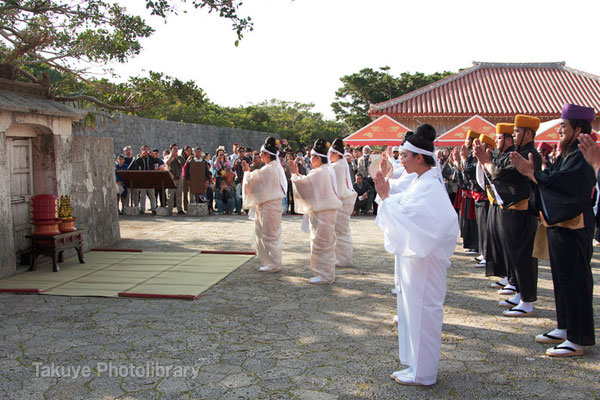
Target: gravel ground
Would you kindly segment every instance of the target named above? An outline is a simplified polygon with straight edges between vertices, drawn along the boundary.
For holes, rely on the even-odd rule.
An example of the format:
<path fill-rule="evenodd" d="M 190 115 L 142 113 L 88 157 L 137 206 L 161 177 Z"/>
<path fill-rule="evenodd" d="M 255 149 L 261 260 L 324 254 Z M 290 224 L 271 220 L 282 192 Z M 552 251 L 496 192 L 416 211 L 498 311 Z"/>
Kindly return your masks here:
<path fill-rule="evenodd" d="M 4 398 L 27 399 L 180 399 L 242 399 L 265 398 L 276 399 L 513 398 L 600 398 L 600 349 L 588 347 L 584 357 L 572 359 L 551 359 L 543 353 L 548 346 L 534 343 L 534 336 L 555 328 L 552 284 L 548 264 L 540 264 L 539 297 L 534 318 L 506 318 L 496 303 L 502 298 L 489 286 L 490 282 L 458 245 L 449 272 L 438 383 L 430 387 L 404 387 L 389 379 L 390 372 L 401 368 L 397 355 L 397 335 L 391 319 L 395 313 L 395 299 L 390 292 L 393 282 L 393 258 L 383 250 L 383 236 L 369 216 L 351 219 L 355 248 L 353 266 L 338 270 L 335 285 L 309 286 L 309 236 L 300 231 L 300 216 L 283 217 L 284 264 L 279 274 L 258 274 L 258 261 L 253 258 L 194 302 L 113 298 L 87 298 L 5 294 L 1 296 L 0 392 Z M 197 219 L 180 216 L 161 218 L 146 216 L 121 218 L 121 241 L 115 247 L 163 251 L 189 251 L 201 249 L 251 250 L 253 223 L 242 216 L 213 216 Z M 600 273 L 597 253 L 593 260 L 596 336 L 600 337 Z M 183 377 L 141 371 L 170 366 L 187 374 Z M 58 373 L 75 375 L 75 369 L 51 370 L 50 367 L 81 367 L 79 376 L 46 377 Z M 98 371 L 108 365 L 116 369 L 111 372 Z M 116 370 L 130 365 L 138 370 Z M 90 376 L 82 376 L 86 369 L 94 370 Z"/>

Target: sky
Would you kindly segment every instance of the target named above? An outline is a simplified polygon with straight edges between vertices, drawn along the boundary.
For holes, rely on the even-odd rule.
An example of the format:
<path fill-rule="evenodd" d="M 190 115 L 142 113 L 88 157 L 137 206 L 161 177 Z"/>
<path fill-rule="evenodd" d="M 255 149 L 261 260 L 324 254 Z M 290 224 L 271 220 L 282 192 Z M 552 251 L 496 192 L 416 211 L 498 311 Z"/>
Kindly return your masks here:
<path fill-rule="evenodd" d="M 474 61 L 499 62 L 547 62 L 564 61 L 570 67 L 600 76 L 600 55 L 594 48 L 598 42 L 598 22 L 592 18 L 600 16 L 600 1 L 512 0 L 442 0 L 245 0 L 240 10 L 241 15 L 250 15 L 254 23 L 254 31 L 246 33 L 238 47 L 233 44 L 237 38 L 228 20 L 197 10 L 170 16 L 166 22 L 152 17 L 145 18 L 157 31 L 148 39 L 142 40 L 142 53 L 126 63 L 111 65 L 124 81 L 129 76 L 143 76 L 147 70 L 161 72 L 185 81 L 192 80 L 208 94 L 209 99 L 223 106 L 247 105 L 270 99 L 315 103 L 314 111 L 321 112 L 328 118 L 335 118 L 330 106 L 335 99 L 335 91 L 341 87 L 340 77 L 368 68 L 391 67 L 390 73 L 455 71 L 472 66 Z M 133 12 L 145 15 L 141 0 L 130 0 L 120 3 Z"/>

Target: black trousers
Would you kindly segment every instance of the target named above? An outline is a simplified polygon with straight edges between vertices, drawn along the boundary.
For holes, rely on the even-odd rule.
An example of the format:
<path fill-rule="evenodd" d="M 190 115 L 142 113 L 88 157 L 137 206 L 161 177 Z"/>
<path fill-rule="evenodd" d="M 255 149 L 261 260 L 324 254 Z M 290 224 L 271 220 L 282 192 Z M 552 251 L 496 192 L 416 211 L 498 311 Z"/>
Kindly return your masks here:
<path fill-rule="evenodd" d="M 367 177 L 366 180 L 373 188 L 374 192 L 373 199 L 371 202 L 371 205 L 373 209 L 373 214 L 376 215 L 377 215 L 378 208 L 378 204 L 373 200 L 375 199 L 377 195 L 377 190 L 376 192 L 374 181 L 371 177 Z"/>
<path fill-rule="evenodd" d="M 476 201 L 475 205 L 478 233 L 478 243 L 480 252 L 486 261 L 487 259 L 486 251 L 487 231 L 487 223 L 489 208 L 490 204 L 488 200 L 482 201 Z"/>
<path fill-rule="evenodd" d="M 595 345 L 595 340 L 593 314 L 593 280 L 590 263 L 593 250 L 592 243 L 594 225 L 586 223 L 586 227 L 581 229 L 573 230 L 557 227 L 551 227 L 547 229 L 550 260 L 553 281 L 558 329 L 567 329 L 567 339 L 572 342 L 584 346 Z"/>
<path fill-rule="evenodd" d="M 499 219 L 500 239 L 509 265 L 513 267 L 514 275 L 516 279 L 516 289 L 521 295 L 522 301 L 529 302 L 537 301 L 537 286 L 538 266 L 537 259 L 532 256 L 533 248 L 538 224 L 538 220 L 536 216 L 532 215 L 526 210 L 512 210 L 508 209 L 499 211 Z"/>
<path fill-rule="evenodd" d="M 501 209 L 499 205 L 495 204 L 491 204 L 488 214 L 487 220 L 486 231 L 486 276 L 513 277 L 513 282 L 516 283 L 515 279 L 508 262 L 508 257 L 504 252 L 499 226 L 500 222 L 499 223 Z"/>
<path fill-rule="evenodd" d="M 289 213 L 294 214 L 295 214 L 295 205 L 293 193 L 293 186 L 291 181 L 288 181 L 288 188 L 287 197 Z"/>
<path fill-rule="evenodd" d="M 473 249 L 479 252 L 479 247 L 478 230 L 476 217 L 475 219 L 469 219 L 468 216 L 470 205 L 475 201 L 471 198 L 464 199 L 465 203 L 462 210 L 464 210 L 461 216 L 461 224 L 460 224 L 463 241 L 463 247 L 466 249 Z"/>

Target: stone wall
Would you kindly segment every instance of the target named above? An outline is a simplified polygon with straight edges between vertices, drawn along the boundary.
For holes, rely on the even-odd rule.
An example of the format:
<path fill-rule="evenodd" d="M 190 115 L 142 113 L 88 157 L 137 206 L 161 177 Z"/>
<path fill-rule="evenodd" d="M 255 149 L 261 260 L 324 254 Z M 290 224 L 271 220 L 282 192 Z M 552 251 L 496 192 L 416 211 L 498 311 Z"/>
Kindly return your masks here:
<path fill-rule="evenodd" d="M 6 135 L 4 131 L 0 131 L 0 187 L 5 189 L 0 191 L 0 237 L 2 238 L 0 241 L 0 278 L 4 278 L 13 275 L 16 270 L 16 255 L 14 249 L 14 243 L 12 217 L 11 204 L 10 200 L 11 196 L 10 185 L 11 187 L 11 178 L 6 155 L 7 152 L 5 139 Z"/>
<path fill-rule="evenodd" d="M 79 229 L 88 229 L 84 241 L 84 251 L 97 247 L 107 246 L 120 239 L 119 221 L 116 203 L 116 191 L 113 159 L 112 155 L 113 143 L 112 138 L 73 137 L 48 134 L 41 134 L 32 139 L 34 171 L 34 194 L 70 195 L 76 219 L 75 226 Z M 13 234 L 13 219 L 10 198 L 11 177 L 6 156 L 6 147 L 5 132 L 0 132 L 0 186 L 9 190 L 0 190 L 0 265 L 0 278 L 10 277 L 16 273 L 16 266 L 19 261 L 16 256 Z M 74 250 L 68 250 L 65 256 L 69 257 L 75 254 Z M 48 262 L 48 258 L 40 257 L 40 262 Z"/>
<path fill-rule="evenodd" d="M 71 203 L 74 209 L 74 215 L 77 219 L 75 224 L 78 229 L 88 229 L 85 239 L 84 248 L 85 252 L 90 248 L 107 246 L 119 240 L 120 236 L 118 213 L 116 200 L 117 192 L 115 181 L 114 163 L 112 154 L 113 142 L 112 138 L 70 137 L 69 138 L 54 136 L 57 159 L 57 171 L 58 195 L 68 193 L 71 197 Z"/>
<path fill-rule="evenodd" d="M 221 145 L 225 146 L 227 152 L 231 152 L 232 144 L 236 142 L 257 151 L 264 142 L 266 137 L 271 136 L 279 138 L 277 134 L 204 125 L 158 120 L 123 115 L 119 115 L 113 120 L 98 117 L 96 129 L 76 127 L 73 128 L 73 136 L 99 136 L 112 137 L 114 141 L 114 155 L 121 154 L 124 146 L 131 145 L 135 156 L 142 145 L 147 144 L 151 149 L 158 148 L 161 152 L 169 147 L 172 143 L 176 143 L 180 147 L 187 145 L 194 147 L 200 146 L 205 151 L 214 155 L 215 149 Z"/>

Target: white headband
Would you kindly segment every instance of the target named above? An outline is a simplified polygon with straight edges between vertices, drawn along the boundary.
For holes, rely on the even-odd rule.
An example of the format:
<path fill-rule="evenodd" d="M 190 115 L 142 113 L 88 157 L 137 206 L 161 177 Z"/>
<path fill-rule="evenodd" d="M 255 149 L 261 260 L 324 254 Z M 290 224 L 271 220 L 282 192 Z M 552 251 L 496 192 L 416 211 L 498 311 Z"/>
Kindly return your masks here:
<path fill-rule="evenodd" d="M 430 156 L 434 157 L 434 153 L 417 147 L 413 145 L 409 142 L 407 141 L 402 145 L 402 149 L 404 150 L 411 151 L 411 152 Z"/>
<path fill-rule="evenodd" d="M 278 151 L 275 153 L 273 153 L 266 149 L 264 145 L 263 144 L 260 150 L 262 152 L 264 152 L 277 157 L 279 156 L 279 151 Z"/>
<path fill-rule="evenodd" d="M 317 152 L 313 149 L 311 150 L 311 154 L 317 156 L 321 157 L 328 158 L 328 156 Z"/>
<path fill-rule="evenodd" d="M 433 152 L 422 149 L 411 144 L 411 143 L 407 141 L 402 145 L 402 149 L 405 150 L 415 153 L 433 157 L 436 166 L 438 178 L 441 183 L 443 184 L 443 178 L 441 172 L 441 167 L 437 158 L 438 157 L 434 157 L 434 153 Z"/>
<path fill-rule="evenodd" d="M 313 149 L 312 148 L 311 153 L 312 155 L 320 157 L 325 157 L 327 160 L 328 168 L 330 172 L 332 179 L 332 184 L 335 195 L 339 198 L 338 193 L 336 174 L 334 169 L 331 163 L 331 161 L 328 155 L 325 155 L 317 152 Z"/>
<path fill-rule="evenodd" d="M 338 151 L 332 147 L 330 147 L 328 152 L 333 152 L 338 154 L 343 157 L 344 155 L 344 154 Z"/>

